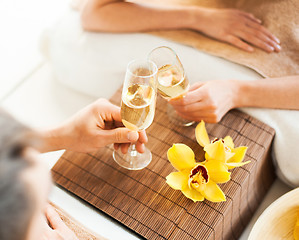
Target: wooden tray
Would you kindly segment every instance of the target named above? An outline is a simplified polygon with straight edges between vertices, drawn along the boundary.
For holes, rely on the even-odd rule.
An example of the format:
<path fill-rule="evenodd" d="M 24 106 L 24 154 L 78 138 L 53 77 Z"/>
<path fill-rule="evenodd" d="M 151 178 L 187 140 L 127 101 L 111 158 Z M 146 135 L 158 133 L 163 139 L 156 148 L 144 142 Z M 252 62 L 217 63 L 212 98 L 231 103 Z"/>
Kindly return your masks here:
<path fill-rule="evenodd" d="M 229 135 L 233 138 L 236 146 L 247 145 L 248 149 L 244 161 L 250 160 L 251 163 L 232 171 L 232 179 L 227 183 L 220 185 L 227 197 L 227 201 L 222 203 L 212 203 L 207 201 L 195 203 L 184 197 L 181 192 L 171 189 L 165 182 L 165 177 L 174 170 L 166 156 L 167 149 L 174 143 L 184 143 L 188 145 L 194 150 L 197 160 L 202 161 L 204 156 L 202 148 L 195 141 L 195 126 L 185 128 L 173 125 L 168 119 L 166 112 L 166 102 L 159 98 L 157 104 L 155 119 L 148 131 L 149 142 L 146 146 L 152 151 L 153 159 L 147 168 L 139 171 L 129 171 L 117 165 L 112 158 L 113 147 L 102 148 L 97 152 L 89 154 L 83 154 L 66 151 L 52 170 L 54 180 L 57 184 L 76 195 L 147 239 L 237 239 L 244 229 L 265 195 L 275 178 L 274 170 L 270 155 L 272 142 L 274 135 L 274 130 L 268 126 L 244 113 L 236 110 L 231 111 L 217 124 L 207 124 L 207 130 L 211 138 Z M 120 89 L 110 100 L 119 106 L 121 94 Z"/>

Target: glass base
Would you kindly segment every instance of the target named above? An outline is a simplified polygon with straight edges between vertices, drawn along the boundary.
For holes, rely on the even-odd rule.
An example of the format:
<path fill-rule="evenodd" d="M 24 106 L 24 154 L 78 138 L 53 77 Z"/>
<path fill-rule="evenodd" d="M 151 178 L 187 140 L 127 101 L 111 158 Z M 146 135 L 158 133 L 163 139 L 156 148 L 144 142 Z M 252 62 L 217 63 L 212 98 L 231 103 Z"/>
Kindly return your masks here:
<path fill-rule="evenodd" d="M 152 155 L 149 149 L 147 148 L 146 147 L 144 153 L 140 153 L 136 150 L 132 148 L 132 144 L 125 155 L 121 152 L 120 148 L 116 151 L 113 152 L 113 157 L 116 162 L 121 166 L 127 169 L 132 170 L 140 170 L 148 166 L 152 159 Z"/>
<path fill-rule="evenodd" d="M 175 124 L 181 126 L 185 126 L 187 127 L 192 125 L 196 122 L 194 121 L 188 120 L 183 118 L 178 115 L 174 109 L 171 104 L 167 104 L 167 114 L 170 121 Z"/>

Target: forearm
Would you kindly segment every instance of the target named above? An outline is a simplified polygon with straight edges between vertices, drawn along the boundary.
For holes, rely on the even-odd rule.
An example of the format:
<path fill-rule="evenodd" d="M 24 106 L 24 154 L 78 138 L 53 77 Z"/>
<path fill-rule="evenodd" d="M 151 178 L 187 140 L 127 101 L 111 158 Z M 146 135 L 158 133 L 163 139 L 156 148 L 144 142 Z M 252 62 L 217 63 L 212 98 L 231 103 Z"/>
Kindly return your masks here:
<path fill-rule="evenodd" d="M 287 76 L 289 77 L 274 78 L 262 79 L 255 81 L 236 81 L 235 84 L 238 91 L 237 96 L 235 100 L 235 107 L 254 107 L 265 108 L 284 109 L 288 109 L 299 110 L 299 76 Z"/>
<path fill-rule="evenodd" d="M 81 17 L 83 27 L 87 30 L 92 31 L 119 32 L 139 32 L 157 30 L 185 29 L 190 28 L 196 23 L 198 29 L 200 21 L 198 21 L 200 16 L 199 12 L 202 11 L 204 12 L 204 8 L 197 8 L 185 6 L 179 7 L 156 7 L 141 5 L 133 3 L 120 1 L 116 1 L 112 2 L 108 0 L 106 4 L 99 4 L 103 1 L 97 1 L 93 0 L 88 2 L 83 9 Z"/>
<path fill-rule="evenodd" d="M 62 125 L 57 127 L 45 130 L 42 130 L 38 131 L 38 133 L 41 139 L 41 143 L 42 142 L 38 150 L 43 153 L 43 152 L 58 151 L 56 150 L 66 149 L 68 141 L 68 135 L 65 129 Z"/>

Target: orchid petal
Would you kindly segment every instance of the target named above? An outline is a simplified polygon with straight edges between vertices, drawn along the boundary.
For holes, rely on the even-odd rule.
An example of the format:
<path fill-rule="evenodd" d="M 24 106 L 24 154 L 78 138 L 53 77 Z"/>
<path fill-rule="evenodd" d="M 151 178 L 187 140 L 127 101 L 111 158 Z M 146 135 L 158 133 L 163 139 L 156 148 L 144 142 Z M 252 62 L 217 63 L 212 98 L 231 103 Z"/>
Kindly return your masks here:
<path fill-rule="evenodd" d="M 166 178 L 166 183 L 172 188 L 176 190 L 182 190 L 183 187 L 188 185 L 189 173 L 189 171 L 186 171 L 182 172 L 173 172 L 169 174 Z"/>
<path fill-rule="evenodd" d="M 210 143 L 209 137 L 205 127 L 205 122 L 203 121 L 201 121 L 197 126 L 195 130 L 195 133 L 196 139 L 200 146 L 204 147 Z"/>
<path fill-rule="evenodd" d="M 226 201 L 226 199 L 225 195 L 218 185 L 214 182 L 213 181 L 209 181 L 206 185 L 205 191 L 201 192 L 204 197 L 208 200 L 214 202 L 219 202 Z"/>
<path fill-rule="evenodd" d="M 195 202 L 199 201 L 203 201 L 204 199 L 203 195 L 199 192 L 196 190 L 192 188 L 190 189 L 187 185 L 186 187 L 182 189 L 182 193 L 188 198 L 194 201 Z"/>
<path fill-rule="evenodd" d="M 234 153 L 225 150 L 225 147 L 222 141 L 220 140 L 217 141 L 208 145 L 204 147 L 204 151 L 206 151 L 206 153 L 205 155 L 207 160 L 211 159 L 218 160 L 218 161 L 225 162 L 229 159 L 234 156 Z"/>
<path fill-rule="evenodd" d="M 226 166 L 229 168 L 227 169 L 232 169 L 236 167 L 240 167 L 245 165 L 251 162 L 252 161 L 247 161 L 245 162 L 238 163 L 232 162 L 226 163 Z"/>
<path fill-rule="evenodd" d="M 229 171 L 228 173 L 228 168 L 225 163 L 215 160 L 210 160 L 205 163 L 205 166 L 208 170 L 208 172 L 210 179 L 211 180 L 216 183 L 224 183 L 229 181 L 231 173 Z"/>
<path fill-rule="evenodd" d="M 226 162 L 228 162 L 228 163 L 232 162 L 236 162 L 237 163 L 242 162 L 245 156 L 247 149 L 247 147 L 243 146 L 233 149 L 233 151 L 232 152 L 236 154 Z"/>
<path fill-rule="evenodd" d="M 226 136 L 223 140 L 224 140 L 224 144 L 228 147 L 233 150 L 234 148 L 234 144 L 232 138 L 230 136 Z"/>
<path fill-rule="evenodd" d="M 191 148 L 184 144 L 173 144 L 173 145 L 169 150 L 168 149 L 167 156 L 173 167 L 180 171 L 182 171 L 186 169 L 191 169 L 194 167 L 195 161 L 195 157 L 194 153 Z"/>

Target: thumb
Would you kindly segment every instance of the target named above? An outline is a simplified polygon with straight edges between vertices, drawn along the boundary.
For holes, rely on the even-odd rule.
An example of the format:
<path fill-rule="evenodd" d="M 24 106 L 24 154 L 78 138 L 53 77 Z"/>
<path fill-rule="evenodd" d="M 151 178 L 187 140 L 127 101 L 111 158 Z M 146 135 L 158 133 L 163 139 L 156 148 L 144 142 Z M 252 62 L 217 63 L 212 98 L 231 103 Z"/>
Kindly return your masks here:
<path fill-rule="evenodd" d="M 138 132 L 130 130 L 124 127 L 119 127 L 121 128 L 117 128 L 110 130 L 106 130 L 106 135 L 103 137 L 106 137 L 108 142 L 113 143 L 122 143 L 135 142 L 138 140 L 139 136 Z"/>

